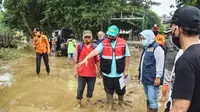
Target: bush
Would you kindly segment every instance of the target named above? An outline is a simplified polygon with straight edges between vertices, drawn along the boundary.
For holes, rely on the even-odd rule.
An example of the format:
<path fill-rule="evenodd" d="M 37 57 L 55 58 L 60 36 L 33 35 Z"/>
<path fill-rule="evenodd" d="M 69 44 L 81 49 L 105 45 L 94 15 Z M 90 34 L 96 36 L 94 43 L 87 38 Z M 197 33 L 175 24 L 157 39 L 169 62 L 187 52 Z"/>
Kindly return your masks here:
<path fill-rule="evenodd" d="M 1 48 L 0 51 L 0 59 L 8 60 L 12 59 L 16 59 L 20 57 L 21 57 L 18 51 L 19 50 L 8 48 Z"/>

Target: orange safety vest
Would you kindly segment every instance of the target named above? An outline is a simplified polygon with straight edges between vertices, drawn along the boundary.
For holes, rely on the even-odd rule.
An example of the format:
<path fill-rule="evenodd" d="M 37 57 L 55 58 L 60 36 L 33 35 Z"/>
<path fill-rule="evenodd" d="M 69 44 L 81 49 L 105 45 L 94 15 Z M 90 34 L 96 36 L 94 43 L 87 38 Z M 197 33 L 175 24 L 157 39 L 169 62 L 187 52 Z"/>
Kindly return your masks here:
<path fill-rule="evenodd" d="M 101 71 L 107 74 L 110 74 L 111 73 L 112 59 L 114 58 L 116 61 L 116 68 L 117 68 L 116 72 L 119 74 L 123 73 L 124 72 L 125 62 L 125 55 L 126 41 L 124 39 L 117 37 L 116 42 L 117 40 L 115 48 L 112 48 L 111 44 L 109 39 L 107 37 L 106 39 L 102 41 L 103 47 L 102 54 L 101 52 L 102 57 L 101 58 L 100 65 Z"/>
<path fill-rule="evenodd" d="M 165 42 L 165 37 L 163 35 L 159 34 L 158 33 L 154 39 L 157 43 L 163 46 L 164 46 Z"/>
<path fill-rule="evenodd" d="M 35 48 L 37 53 L 43 54 L 42 53 L 50 52 L 50 47 L 49 42 L 46 35 L 42 35 L 39 37 L 35 36 L 34 38 L 33 45 L 37 46 Z"/>

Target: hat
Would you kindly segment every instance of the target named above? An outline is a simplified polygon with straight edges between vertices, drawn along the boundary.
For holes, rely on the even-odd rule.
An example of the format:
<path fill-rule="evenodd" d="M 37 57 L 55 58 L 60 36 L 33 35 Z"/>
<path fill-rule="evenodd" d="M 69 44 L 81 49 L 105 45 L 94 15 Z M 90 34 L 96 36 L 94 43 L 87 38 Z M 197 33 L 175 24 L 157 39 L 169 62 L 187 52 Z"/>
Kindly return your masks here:
<path fill-rule="evenodd" d="M 153 26 L 152 31 L 159 31 L 159 26 L 158 28 L 157 24 L 154 24 L 154 28 Z"/>
<path fill-rule="evenodd" d="M 166 34 L 168 34 L 169 33 L 173 31 L 171 30 L 173 29 L 169 28 L 163 32 Z"/>
<path fill-rule="evenodd" d="M 92 32 L 89 30 L 85 30 L 83 33 L 83 37 L 90 36 L 88 37 L 92 37 Z"/>
<path fill-rule="evenodd" d="M 109 27 L 107 32 L 105 33 L 108 35 L 113 36 L 117 36 L 119 32 L 119 28 L 118 30 L 117 26 L 113 25 Z"/>
<path fill-rule="evenodd" d="M 200 25 L 200 10 L 197 8 L 193 6 L 183 6 L 185 7 L 178 8 L 175 12 L 171 20 L 169 21 L 168 22 L 168 23 L 172 23 L 183 27 L 186 27 L 194 29 L 199 29 Z"/>

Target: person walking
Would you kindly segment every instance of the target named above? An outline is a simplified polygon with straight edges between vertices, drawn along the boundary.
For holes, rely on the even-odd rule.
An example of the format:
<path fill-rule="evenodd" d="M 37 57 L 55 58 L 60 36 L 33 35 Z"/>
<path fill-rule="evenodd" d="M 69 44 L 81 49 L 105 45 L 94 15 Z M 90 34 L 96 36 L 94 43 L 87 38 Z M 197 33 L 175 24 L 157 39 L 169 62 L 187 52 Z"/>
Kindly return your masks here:
<path fill-rule="evenodd" d="M 154 40 L 155 36 L 153 32 L 150 30 L 145 30 L 140 33 L 140 38 L 142 41 L 143 50 L 142 52 L 139 69 L 139 78 L 140 82 L 142 82 L 147 99 L 147 112 L 158 112 L 158 93 L 159 87 L 162 83 L 164 74 L 164 70 L 165 56 L 163 48 L 155 41 Z"/>
<path fill-rule="evenodd" d="M 184 6 L 182 7 L 177 9 L 174 14 L 171 20 L 169 21 L 172 25 L 172 40 L 175 45 L 183 50 L 183 53 L 177 61 L 176 63 L 175 70 L 175 80 L 174 87 L 172 93 L 173 103 L 172 108 L 169 112 L 200 112 L 200 108 L 199 103 L 200 105 L 200 71 L 200 44 L 199 40 L 200 32 L 200 10 L 197 8 L 193 6 Z"/>
<path fill-rule="evenodd" d="M 43 58 L 46 68 L 47 75 L 50 75 L 50 70 L 49 63 L 48 54 L 50 54 L 50 47 L 48 39 L 46 35 L 42 35 L 40 32 L 40 29 L 36 28 L 38 29 L 34 29 L 34 34 L 33 47 L 35 48 L 36 52 L 36 71 L 38 78 L 40 75 L 40 70 L 41 62 L 41 58 Z"/>
<path fill-rule="evenodd" d="M 100 57 L 96 56 L 93 58 L 88 60 L 88 64 L 87 65 L 83 64 L 82 66 L 77 67 L 77 64 L 83 60 L 90 52 L 94 50 L 94 49 L 97 45 L 93 43 L 92 42 L 92 37 L 93 39 L 92 32 L 89 30 L 85 30 L 83 33 L 83 42 L 79 43 L 76 48 L 75 57 L 75 77 L 78 78 L 78 84 L 77 93 L 78 107 L 82 107 L 82 102 L 84 89 L 87 83 L 87 104 L 91 105 L 90 104 L 90 99 L 92 98 L 95 85 L 96 80 L 96 76 L 100 75 L 99 74 L 98 72 L 99 66 L 99 58 Z"/>
<path fill-rule="evenodd" d="M 52 33 L 52 38 L 51 42 L 52 44 L 51 51 L 54 57 L 55 56 L 56 56 L 57 51 L 56 50 L 57 46 L 57 42 L 58 40 L 55 34 L 56 33 Z"/>
<path fill-rule="evenodd" d="M 128 74 L 128 69 L 130 57 L 131 55 L 129 51 L 128 46 L 125 40 L 118 37 L 119 29 L 114 25 L 113 25 L 109 27 L 107 32 L 106 34 L 108 37 L 101 42 L 97 47 L 97 48 L 90 53 L 87 57 L 78 64 L 78 66 L 82 66 L 85 64 L 87 65 L 90 58 L 91 58 L 98 55 L 100 52 L 102 56 L 100 60 L 100 67 L 103 74 L 103 78 L 104 88 L 107 97 L 109 110 L 113 110 L 113 96 L 114 92 L 116 92 L 118 96 L 119 105 L 123 108 L 124 102 L 124 96 L 126 92 L 126 87 L 122 88 L 123 89 L 120 88 L 119 79 L 124 76 L 124 78 L 127 78 Z"/>
<path fill-rule="evenodd" d="M 66 44 L 68 49 L 67 51 L 68 53 L 68 58 L 67 63 L 69 64 L 71 58 L 73 61 L 74 57 L 76 45 L 76 42 L 74 34 L 71 34 L 69 39 L 68 39 Z"/>

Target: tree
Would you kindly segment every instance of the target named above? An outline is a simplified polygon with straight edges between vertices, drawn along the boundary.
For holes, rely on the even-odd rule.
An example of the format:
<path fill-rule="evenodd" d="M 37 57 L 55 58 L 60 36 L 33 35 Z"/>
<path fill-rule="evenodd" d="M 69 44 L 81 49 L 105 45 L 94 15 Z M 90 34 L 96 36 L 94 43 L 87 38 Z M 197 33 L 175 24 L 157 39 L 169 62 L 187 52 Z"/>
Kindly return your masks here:
<path fill-rule="evenodd" d="M 12 28 L 16 28 L 25 32 L 29 32 L 30 35 L 33 28 L 38 27 L 43 28 L 48 34 L 53 30 L 64 27 L 71 28 L 78 36 L 83 30 L 88 29 L 93 30 L 91 31 L 96 32 L 99 30 L 105 29 L 111 22 L 111 16 L 121 11 L 139 13 L 143 16 L 144 12 L 147 20 L 146 25 L 148 28 L 159 21 L 156 14 L 149 10 L 150 6 L 160 4 L 151 0 L 130 0 L 129 4 L 125 3 L 120 0 L 4 0 L 3 6 L 6 10 L 4 13 L 4 23 Z M 141 28 L 141 21 L 134 21 L 135 26 Z"/>
<path fill-rule="evenodd" d="M 184 5 L 192 5 L 197 7 L 200 8 L 200 0 L 176 0 L 177 6 L 178 7 L 180 7 Z"/>

